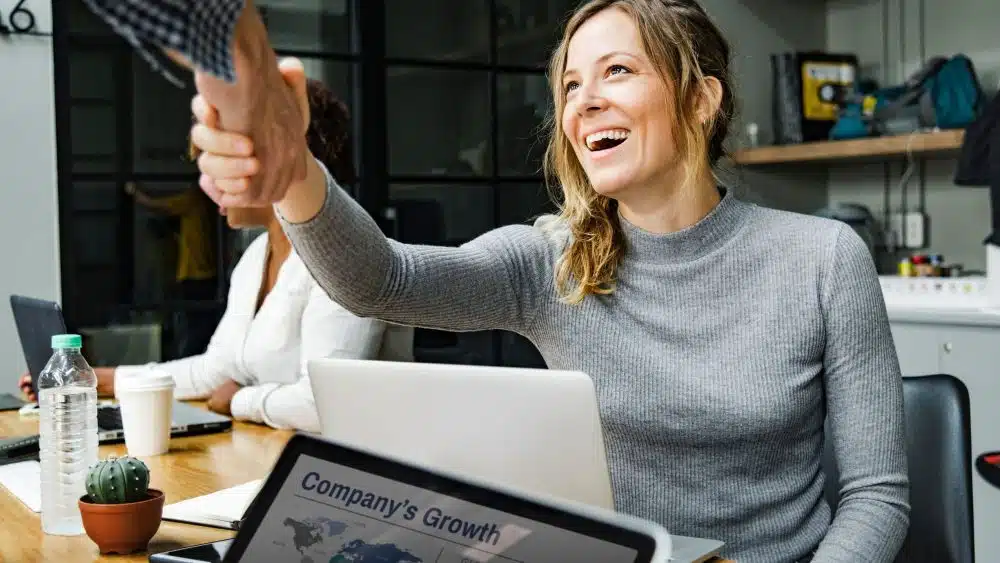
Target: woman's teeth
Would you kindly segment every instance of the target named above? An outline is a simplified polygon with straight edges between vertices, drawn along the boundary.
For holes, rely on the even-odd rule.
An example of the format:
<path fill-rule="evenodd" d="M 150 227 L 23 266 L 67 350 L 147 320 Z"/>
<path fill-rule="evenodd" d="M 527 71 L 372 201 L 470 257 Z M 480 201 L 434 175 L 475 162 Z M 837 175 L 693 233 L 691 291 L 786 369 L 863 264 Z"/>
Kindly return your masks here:
<path fill-rule="evenodd" d="M 587 136 L 585 140 L 588 149 L 592 151 L 598 151 L 608 149 L 621 144 L 629 135 L 629 131 L 624 129 L 612 129 L 598 132 Z"/>

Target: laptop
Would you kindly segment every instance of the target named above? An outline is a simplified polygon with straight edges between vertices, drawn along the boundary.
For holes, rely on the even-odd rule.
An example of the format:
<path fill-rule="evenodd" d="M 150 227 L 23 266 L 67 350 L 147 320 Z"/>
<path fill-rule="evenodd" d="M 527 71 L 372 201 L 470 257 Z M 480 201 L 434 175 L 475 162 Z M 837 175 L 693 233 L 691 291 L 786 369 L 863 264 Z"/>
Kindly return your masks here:
<path fill-rule="evenodd" d="M 457 562 L 588 563 L 665 563 L 672 560 L 672 537 L 657 524 L 601 509 L 528 494 L 318 437 L 298 434 L 291 438 L 251 506 L 235 538 L 148 556 L 153 563 L 248 563 L 299 560 L 322 561 L 370 561 L 412 563 Z"/>
<path fill-rule="evenodd" d="M 320 359 L 309 362 L 308 370 L 323 437 L 428 467 L 473 477 L 479 481 L 607 510 L 615 510 L 596 392 L 591 378 L 583 372 L 542 369 L 336 359 Z M 698 561 L 718 553 L 725 543 L 715 540 L 674 535 L 675 562 Z"/>
<path fill-rule="evenodd" d="M 323 437 L 368 448 L 436 468 L 467 474 L 486 481 L 611 510 L 615 509 L 595 390 L 591 378 L 582 372 L 487 366 L 335 359 L 322 359 L 309 362 L 308 371 Z"/>
<path fill-rule="evenodd" d="M 37 397 L 37 387 L 38 375 L 45 366 L 52 353 L 51 344 L 51 335 L 67 333 L 61 309 L 57 303 L 18 295 L 10 295 L 10 304 L 17 332 L 27 365 L 28 372 L 32 377 L 32 390 Z M 18 390 L 18 394 L 10 393 L 0 394 L 0 410 L 17 410 L 30 403 L 22 399 Z M 18 373 L 15 381 L 20 380 L 22 374 Z"/>
<path fill-rule="evenodd" d="M 171 437 L 178 437 L 191 436 L 224 432 L 232 429 L 232 419 L 216 413 L 175 400 L 172 406 L 172 414 Z M 124 442 L 124 433 L 119 405 L 100 405 L 97 410 L 98 426 L 98 434 L 100 443 L 109 443 Z"/>
<path fill-rule="evenodd" d="M 66 333 L 67 329 L 60 306 L 55 302 L 17 295 L 11 295 L 10 303 L 25 360 L 32 378 L 32 388 L 37 397 L 37 383 L 39 376 L 52 355 L 51 340 L 52 335 Z M 177 437 L 222 432 L 232 428 L 232 420 L 228 417 L 180 402 L 176 400 L 173 405 L 173 422 L 170 435 Z M 125 441 L 119 406 L 111 404 L 100 404 L 97 409 L 99 441 L 104 444 Z"/>

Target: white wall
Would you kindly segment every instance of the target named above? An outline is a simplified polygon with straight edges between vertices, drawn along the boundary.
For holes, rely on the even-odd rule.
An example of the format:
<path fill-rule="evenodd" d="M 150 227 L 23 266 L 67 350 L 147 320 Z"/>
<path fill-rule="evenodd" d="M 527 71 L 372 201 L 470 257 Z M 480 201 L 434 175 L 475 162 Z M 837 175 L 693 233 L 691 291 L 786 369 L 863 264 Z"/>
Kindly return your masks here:
<path fill-rule="evenodd" d="M 771 54 L 789 51 L 822 49 L 825 43 L 826 11 L 822 1 L 754 0 L 702 0 L 704 7 L 720 26 L 733 47 L 733 70 L 737 84 L 740 113 L 733 125 L 731 138 L 734 149 L 745 138 L 746 124 L 753 122 L 759 125 L 760 144 L 771 144 L 773 138 L 771 124 Z M 775 167 L 767 170 L 741 169 L 735 179 L 739 192 L 747 199 L 771 206 L 810 214 L 827 204 L 827 173 L 822 167 L 807 167 L 796 169 L 789 167 Z"/>
<path fill-rule="evenodd" d="M 926 33 L 921 43 L 920 0 L 889 0 L 888 59 L 883 56 L 882 4 L 875 0 L 862 3 L 855 0 L 830 0 L 828 16 L 828 50 L 855 52 L 878 80 L 882 80 L 885 71 L 890 84 L 897 84 L 918 68 L 922 60 L 921 49 L 928 56 L 964 53 L 972 59 L 983 86 L 989 96 L 996 92 L 1000 75 L 1000 45 L 996 31 L 1000 26 L 1000 14 L 994 0 L 924 0 Z M 926 205 L 930 227 L 929 252 L 943 254 L 946 261 L 963 263 L 967 269 L 985 270 L 985 252 L 981 242 L 989 230 L 989 202 L 987 188 L 955 186 L 953 182 L 956 161 L 952 158 L 927 160 L 924 174 Z M 867 205 L 879 218 L 884 214 L 883 189 L 886 178 L 881 164 L 860 165 L 853 163 L 834 166 L 830 169 L 829 196 L 831 201 L 856 202 Z M 890 211 L 900 210 L 904 192 L 898 185 L 903 168 L 901 162 L 895 162 L 889 178 L 891 188 Z M 915 174 L 906 192 L 907 207 L 915 211 L 921 178 Z"/>
<path fill-rule="evenodd" d="M 19 293 L 56 300 L 60 299 L 60 282 L 52 41 L 51 37 L 14 36 L 0 41 L 0 73 L 4 84 L 0 106 L 0 186 L 6 203 L 0 209 L 0 260 L 3 265 L 0 284 L 0 392 L 17 391 L 14 383 L 25 368 L 22 354 L 7 301 L 9 293 Z M 35 15 L 39 31 L 51 32 L 51 1 L 34 0 L 27 3 Z M 8 15 L 17 0 L 0 0 L 0 14 Z"/>

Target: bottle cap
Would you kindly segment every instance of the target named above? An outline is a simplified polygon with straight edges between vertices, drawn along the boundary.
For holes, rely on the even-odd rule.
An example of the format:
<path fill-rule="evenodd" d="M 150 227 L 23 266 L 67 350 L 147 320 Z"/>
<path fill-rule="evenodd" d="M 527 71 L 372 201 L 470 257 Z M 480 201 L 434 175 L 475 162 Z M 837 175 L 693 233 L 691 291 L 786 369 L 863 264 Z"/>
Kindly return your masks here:
<path fill-rule="evenodd" d="M 51 347 L 54 349 L 61 349 L 82 348 L 82 336 L 75 334 L 56 334 L 51 337 Z"/>

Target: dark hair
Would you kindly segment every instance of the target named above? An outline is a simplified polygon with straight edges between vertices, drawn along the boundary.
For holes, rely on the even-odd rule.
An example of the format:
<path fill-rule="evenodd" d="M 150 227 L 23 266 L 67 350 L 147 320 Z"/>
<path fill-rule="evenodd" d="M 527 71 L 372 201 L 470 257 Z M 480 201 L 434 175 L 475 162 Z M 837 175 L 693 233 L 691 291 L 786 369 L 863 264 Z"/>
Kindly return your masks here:
<path fill-rule="evenodd" d="M 308 103 L 310 110 L 310 121 L 306 134 L 308 147 L 312 155 L 322 162 L 337 181 L 343 184 L 350 184 L 357 180 L 350 131 L 350 114 L 345 104 L 328 88 L 320 81 L 308 78 L 306 87 Z M 189 139 L 188 156 L 192 161 L 197 159 L 201 152 Z"/>
<path fill-rule="evenodd" d="M 307 82 L 307 94 L 310 111 L 310 121 L 306 135 L 309 149 L 313 156 L 325 165 L 333 177 L 340 183 L 347 184 L 355 182 L 357 178 L 355 169 L 350 117 L 347 107 L 335 94 L 320 81 L 310 78 Z"/>

